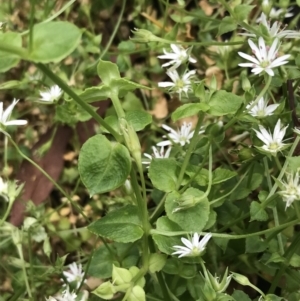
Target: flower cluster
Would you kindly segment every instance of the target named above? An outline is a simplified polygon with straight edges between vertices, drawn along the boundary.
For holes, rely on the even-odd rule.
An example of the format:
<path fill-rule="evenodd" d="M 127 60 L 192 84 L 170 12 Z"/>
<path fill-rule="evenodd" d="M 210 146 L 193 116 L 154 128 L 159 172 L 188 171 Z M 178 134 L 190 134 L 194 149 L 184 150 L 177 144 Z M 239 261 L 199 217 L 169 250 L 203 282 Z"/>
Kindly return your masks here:
<path fill-rule="evenodd" d="M 171 67 L 167 70 L 166 74 L 170 77 L 172 81 L 162 82 L 158 83 L 158 87 L 169 88 L 169 92 L 174 92 L 179 94 L 180 99 L 183 92 L 187 96 L 188 92 L 192 91 L 191 82 L 192 77 L 196 74 L 196 70 L 186 71 L 181 76 L 176 69 L 181 65 L 187 62 L 196 63 L 195 59 L 190 56 L 191 48 L 185 49 L 180 45 L 170 44 L 171 48 L 174 52 L 169 52 L 164 49 L 163 48 L 164 54 L 157 57 L 163 59 L 169 59 L 170 61 L 162 65 L 162 67 Z"/>
<path fill-rule="evenodd" d="M 252 33 L 245 33 L 241 34 L 257 39 L 258 43 L 256 44 L 253 40 L 249 39 L 248 42 L 253 54 L 253 56 L 247 54 L 242 52 L 238 52 L 239 56 L 251 62 L 244 63 L 240 63 L 239 66 L 244 67 L 250 67 L 253 69 L 250 71 L 256 75 L 263 73 L 266 73 L 270 76 L 274 76 L 275 74 L 273 70 L 275 68 L 288 63 L 288 59 L 290 58 L 290 54 L 280 56 L 279 54 L 280 40 L 283 38 L 300 38 L 300 33 L 296 31 L 290 30 L 285 30 L 285 28 L 281 28 L 281 25 L 278 21 L 274 22 L 272 26 L 270 22 L 268 22 L 264 13 L 261 14 L 260 21 L 262 26 L 263 26 L 269 37 L 267 40 L 262 37 Z"/>
<path fill-rule="evenodd" d="M 183 146 L 190 143 L 190 139 L 194 136 L 194 132 L 192 129 L 192 123 L 189 123 L 183 122 L 182 126 L 177 130 L 177 131 L 170 127 L 164 124 L 163 123 L 162 128 L 169 132 L 169 134 L 163 136 L 163 138 L 169 138 L 156 144 L 160 148 L 159 152 L 156 147 L 152 146 L 153 154 L 153 155 L 148 154 L 144 152 L 144 156 L 148 159 L 142 162 L 142 163 L 146 165 L 149 165 L 153 157 L 156 158 L 167 158 L 170 156 L 171 150 L 171 146 L 174 144 L 178 144 L 182 146 Z M 197 133 L 200 134 L 204 133 L 204 129 L 203 131 L 202 129 Z M 163 150 L 167 145 L 168 147 L 167 151 Z"/>
<path fill-rule="evenodd" d="M 63 274 L 64 276 L 66 281 L 75 285 L 76 289 L 80 288 L 81 284 L 86 282 L 86 280 L 84 280 L 84 273 L 82 269 L 82 265 L 80 264 L 77 265 L 75 261 L 73 263 L 69 265 L 69 271 L 64 271 Z M 46 298 L 47 301 L 75 301 L 77 297 L 77 295 L 73 290 L 71 293 L 69 285 L 65 284 L 62 286 L 66 286 L 65 290 L 63 290 L 62 294 L 58 294 L 57 296 L 53 297 L 50 296 L 48 299 Z M 84 297 L 83 301 L 87 299 L 85 298 Z"/>

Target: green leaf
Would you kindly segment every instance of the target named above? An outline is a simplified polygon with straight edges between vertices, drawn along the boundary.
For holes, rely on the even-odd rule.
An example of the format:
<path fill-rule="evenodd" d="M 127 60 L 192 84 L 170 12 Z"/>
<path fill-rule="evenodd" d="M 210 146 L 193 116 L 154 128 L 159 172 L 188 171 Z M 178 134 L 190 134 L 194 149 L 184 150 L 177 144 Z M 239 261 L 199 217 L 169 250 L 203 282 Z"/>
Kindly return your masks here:
<path fill-rule="evenodd" d="M 170 192 L 176 190 L 177 174 L 177 169 L 176 161 L 174 158 L 166 159 L 160 159 L 154 158 L 151 162 L 149 170 L 149 177 L 151 180 L 154 187 L 162 191 L 166 192 Z"/>
<path fill-rule="evenodd" d="M 51 21 L 53 22 L 42 23 L 38 24 L 33 27 L 33 37 L 32 50 L 29 55 L 29 60 L 36 62 L 46 63 L 53 62 L 58 62 L 65 58 L 75 50 L 79 44 L 81 39 L 81 32 L 78 27 L 73 24 L 69 22 L 59 21 Z"/>
<path fill-rule="evenodd" d="M 294 253 L 292 256 L 292 258 L 290 260 L 290 265 L 293 267 L 299 268 L 300 266 L 300 256 L 298 254 Z"/>
<path fill-rule="evenodd" d="M 235 300 L 242 301 L 251 301 L 251 300 L 247 294 L 242 291 L 238 290 L 235 290 L 232 295 L 232 296 Z"/>
<path fill-rule="evenodd" d="M 178 121 L 176 120 L 184 118 L 198 114 L 200 111 L 204 112 L 208 110 L 209 110 L 210 106 L 208 104 L 202 103 L 193 103 L 189 104 L 185 104 L 176 109 L 172 114 L 172 120 L 174 121 Z"/>
<path fill-rule="evenodd" d="M 259 237 L 257 236 L 253 236 L 255 237 L 247 237 L 246 240 L 246 253 L 258 253 L 262 252 L 266 250 L 268 246 L 267 242 L 263 240 Z"/>
<path fill-rule="evenodd" d="M 175 212 L 173 211 L 178 207 L 178 203 L 176 202 L 177 194 L 173 193 L 169 194 L 166 200 L 165 207 L 168 218 L 172 221 L 176 223 L 185 231 L 197 232 L 201 232 L 206 224 L 207 223 L 210 211 L 209 206 L 209 202 L 207 197 L 203 197 L 204 192 L 194 188 L 188 188 L 184 194 L 199 198 L 203 198 L 199 203 L 192 207 L 182 210 Z"/>
<path fill-rule="evenodd" d="M 232 93 L 227 92 L 223 90 L 219 90 L 221 91 L 216 91 L 212 96 L 208 104 L 210 105 L 210 109 L 209 109 L 208 113 L 215 116 L 221 116 L 229 114 L 234 114 L 239 109 L 243 102 L 243 98 Z"/>
<path fill-rule="evenodd" d="M 149 270 L 152 274 L 153 273 L 160 271 L 164 266 L 166 262 L 167 258 L 168 257 L 164 254 L 160 254 L 154 253 L 152 254 L 150 254 L 149 265 Z"/>
<path fill-rule="evenodd" d="M 146 297 L 144 289 L 140 286 L 136 285 L 131 289 L 130 293 L 127 298 L 127 301 L 146 301 Z"/>
<path fill-rule="evenodd" d="M 111 94 L 110 88 L 104 85 L 100 85 L 99 87 L 93 87 L 85 89 L 86 90 L 79 95 L 81 99 L 87 102 L 93 102 L 97 101 L 106 100 L 110 97 L 110 92 Z"/>
<path fill-rule="evenodd" d="M 0 51 L 0 72 L 5 72 L 18 64 L 20 60 L 19 56 L 8 52 Z M 20 35 L 20 34 L 12 32 L 8 32 L 4 33 L 0 33 L 0 43 L 8 44 L 15 47 L 22 47 L 22 39 Z"/>
<path fill-rule="evenodd" d="M 137 83 L 133 82 L 126 78 L 122 78 L 120 79 L 115 79 L 111 80 L 110 87 L 111 89 L 115 89 L 119 91 L 119 96 L 122 97 L 129 91 L 135 90 L 138 89 L 145 89 L 150 90 L 152 89 L 148 87 Z"/>
<path fill-rule="evenodd" d="M 131 244 L 115 243 L 109 244 L 110 251 L 105 245 L 101 245 L 94 253 L 89 266 L 88 275 L 101 279 L 106 278 L 110 278 L 112 275 L 112 269 L 113 265 L 117 265 L 121 264 L 122 268 L 128 268 L 137 264 L 139 257 L 139 252 L 137 246 L 135 249 Z M 119 263 L 116 259 L 120 258 L 123 260 Z M 127 252 L 130 247 L 130 253 Z"/>
<path fill-rule="evenodd" d="M 177 23 L 186 23 L 190 22 L 195 18 L 192 16 L 182 16 L 182 14 L 178 15 L 176 14 L 172 14 L 171 13 L 170 18 Z"/>
<path fill-rule="evenodd" d="M 143 230 L 140 226 L 140 221 L 138 217 L 137 207 L 132 205 L 128 205 L 116 210 L 110 212 L 104 217 L 94 222 L 87 227 L 93 233 L 117 242 L 126 243 L 133 242 L 141 238 L 143 234 Z"/>
<path fill-rule="evenodd" d="M 291 170 L 296 172 L 300 166 L 300 156 L 296 156 L 292 157 L 286 156 L 286 160 L 288 161 L 289 170 L 290 168 Z"/>
<path fill-rule="evenodd" d="M 129 111 L 125 113 L 125 118 L 135 131 L 139 131 L 144 129 L 146 126 L 152 122 L 152 115 L 144 111 Z"/>
<path fill-rule="evenodd" d="M 249 14 L 255 6 L 251 5 L 244 4 L 240 4 L 240 5 L 235 6 L 234 10 L 235 16 L 239 21 L 243 21 L 247 19 Z"/>
<path fill-rule="evenodd" d="M 80 150 L 78 166 L 81 178 L 84 184 L 87 188 L 91 196 L 97 193 L 102 193 L 116 189 L 124 183 L 128 176 L 131 168 L 131 160 L 130 155 L 126 147 L 117 142 L 111 142 L 103 135 L 97 135 L 86 141 Z"/>
<path fill-rule="evenodd" d="M 226 16 L 227 17 L 223 18 L 219 26 L 218 31 L 218 36 L 222 35 L 223 34 L 228 32 L 233 31 L 237 28 L 237 23 L 232 17 Z"/>
<path fill-rule="evenodd" d="M 260 221 L 267 221 L 268 219 L 268 215 L 266 211 L 262 208 L 261 204 L 255 201 L 252 201 L 250 207 L 250 214 L 251 218 L 250 222 L 255 220 Z"/>
<path fill-rule="evenodd" d="M 120 284 L 128 283 L 132 280 L 132 276 L 130 272 L 126 269 L 117 267 L 114 265 L 113 264 L 112 275 L 112 282 L 117 285 L 122 285 Z"/>
<path fill-rule="evenodd" d="M 0 85 L 0 90 L 9 89 L 17 89 L 21 86 L 25 84 L 21 81 L 16 80 L 12 80 L 10 81 L 5 82 L 1 84 Z M 0 69 L 1 67 L 1 53 L 0 55 Z M 1 69 L 0 71 L 1 73 Z"/>
<path fill-rule="evenodd" d="M 171 254 L 176 251 L 173 248 L 174 245 L 181 245 L 182 243 L 179 236 L 166 236 L 157 234 L 153 234 L 152 236 L 160 251 L 167 254 Z M 182 228 L 178 225 L 170 220 L 165 216 L 163 216 L 158 219 L 156 223 L 157 230 L 166 231 L 182 231 Z"/>
<path fill-rule="evenodd" d="M 106 61 L 100 60 L 97 66 L 97 71 L 98 75 L 104 84 L 104 85 L 109 86 L 110 86 L 112 80 L 115 79 L 120 79 L 120 74 L 117 65 L 109 61 Z"/>
<path fill-rule="evenodd" d="M 220 168 L 218 168 L 213 171 L 213 175 L 212 184 L 218 184 L 226 181 L 236 176 L 237 174 L 236 172 L 226 169 Z"/>

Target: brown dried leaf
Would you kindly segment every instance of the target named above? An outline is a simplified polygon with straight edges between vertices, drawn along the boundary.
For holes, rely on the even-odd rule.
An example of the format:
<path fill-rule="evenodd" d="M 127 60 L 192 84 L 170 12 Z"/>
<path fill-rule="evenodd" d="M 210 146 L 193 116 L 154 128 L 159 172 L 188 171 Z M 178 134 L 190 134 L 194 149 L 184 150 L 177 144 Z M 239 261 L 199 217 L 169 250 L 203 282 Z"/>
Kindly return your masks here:
<path fill-rule="evenodd" d="M 207 69 L 205 74 L 206 76 L 205 81 L 208 86 L 210 85 L 211 80 L 214 75 L 217 81 L 217 88 L 220 89 L 222 88 L 222 85 L 224 77 L 222 70 L 216 66 L 212 66 Z"/>
<path fill-rule="evenodd" d="M 210 16 L 212 15 L 214 8 L 206 1 L 208 0 L 201 0 L 199 3 L 199 5 L 203 11 L 204 11 L 205 15 Z"/>

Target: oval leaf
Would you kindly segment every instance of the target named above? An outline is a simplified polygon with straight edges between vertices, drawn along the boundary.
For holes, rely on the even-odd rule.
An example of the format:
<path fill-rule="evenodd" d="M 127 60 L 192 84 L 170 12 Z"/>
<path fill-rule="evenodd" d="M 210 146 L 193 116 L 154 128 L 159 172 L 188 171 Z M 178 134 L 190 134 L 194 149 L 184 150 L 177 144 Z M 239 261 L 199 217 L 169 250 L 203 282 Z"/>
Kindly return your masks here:
<path fill-rule="evenodd" d="M 143 230 L 140 226 L 140 222 L 138 218 L 137 207 L 132 205 L 128 205 L 117 210 L 115 210 L 109 213 L 104 217 L 94 222 L 87 227 L 93 233 L 103 237 L 107 238 L 116 242 L 126 243 L 133 242 L 141 238 L 143 234 Z"/>
<path fill-rule="evenodd" d="M 60 21 L 53 22 L 41 23 L 34 26 L 32 50 L 29 56 L 29 60 L 36 62 L 48 63 L 51 62 L 58 62 L 66 57 L 75 50 L 79 43 L 81 38 L 81 32 L 78 27 L 68 22 Z"/>
<path fill-rule="evenodd" d="M 221 90 L 215 92 L 208 103 L 210 107 L 208 113 L 215 116 L 221 116 L 229 114 L 234 114 L 240 107 L 243 102 L 243 98 L 232 93 L 227 92 L 223 90 Z"/>
<path fill-rule="evenodd" d="M 120 75 L 119 70 L 117 65 L 109 61 L 106 61 L 100 60 L 97 66 L 97 71 L 98 75 L 104 84 L 105 85 L 109 86 L 112 80 L 115 79 L 120 79 Z"/>
<path fill-rule="evenodd" d="M 126 113 L 125 118 L 135 131 L 139 131 L 143 129 L 149 124 L 152 122 L 152 116 L 148 113 L 144 111 L 129 111 L 127 112 Z"/>
<path fill-rule="evenodd" d="M 210 212 L 209 200 L 205 197 L 194 206 L 176 212 L 175 208 L 178 208 L 178 203 L 176 202 L 177 194 L 172 193 L 168 195 L 165 205 L 166 212 L 169 219 L 177 224 L 185 231 L 197 232 L 201 232 L 205 226 L 208 220 Z M 190 188 L 185 191 L 184 195 L 189 195 L 193 197 L 203 197 L 204 192 L 194 188 Z"/>
<path fill-rule="evenodd" d="M 174 121 L 178 121 L 176 120 L 180 119 L 195 115 L 199 113 L 201 111 L 205 112 L 205 111 L 209 110 L 210 106 L 208 104 L 202 103 L 193 103 L 189 104 L 185 104 L 176 109 L 172 114 L 172 120 Z"/>
<path fill-rule="evenodd" d="M 131 169 L 131 161 L 129 153 L 126 147 L 119 143 L 115 142 L 111 142 L 103 135 L 96 135 L 88 140 L 83 146 L 80 152 L 78 166 L 80 175 L 83 182 L 89 191 L 91 196 L 97 193 L 102 193 L 116 189 L 124 183 Z"/>
<path fill-rule="evenodd" d="M 0 51 L 0 72 L 4 72 L 17 65 L 20 59 L 17 55 L 6 52 Z M 22 47 L 22 39 L 20 35 L 16 33 L 12 32 L 8 32 L 6 33 L 1 33 L 0 36 L 0 43 L 8 44 L 15 47 Z"/>
<path fill-rule="evenodd" d="M 149 170 L 149 176 L 155 188 L 165 192 L 170 192 L 176 190 L 177 174 L 177 169 L 176 160 L 172 158 L 173 159 L 157 159 L 153 158 L 151 162 Z"/>

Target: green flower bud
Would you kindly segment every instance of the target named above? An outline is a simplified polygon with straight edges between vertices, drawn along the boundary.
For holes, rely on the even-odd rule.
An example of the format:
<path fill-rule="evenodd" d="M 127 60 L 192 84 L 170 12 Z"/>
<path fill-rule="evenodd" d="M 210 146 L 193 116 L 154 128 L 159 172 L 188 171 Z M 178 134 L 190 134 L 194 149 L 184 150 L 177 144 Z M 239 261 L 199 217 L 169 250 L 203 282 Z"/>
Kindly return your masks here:
<path fill-rule="evenodd" d="M 116 291 L 112 283 L 108 281 L 103 283 L 100 286 L 93 291 L 91 292 L 94 294 L 103 299 L 108 300 L 112 299 Z"/>

